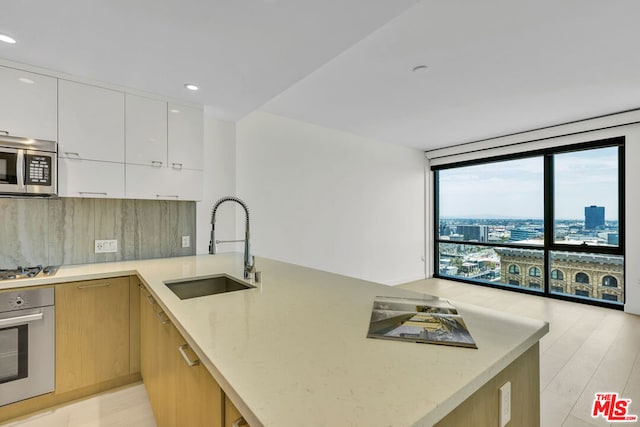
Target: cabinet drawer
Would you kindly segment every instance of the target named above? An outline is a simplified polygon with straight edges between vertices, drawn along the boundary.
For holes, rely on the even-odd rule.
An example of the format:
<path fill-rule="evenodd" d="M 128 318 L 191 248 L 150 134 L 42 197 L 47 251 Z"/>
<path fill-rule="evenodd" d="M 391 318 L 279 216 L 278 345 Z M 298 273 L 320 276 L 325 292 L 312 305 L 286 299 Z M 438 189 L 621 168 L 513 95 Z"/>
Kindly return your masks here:
<path fill-rule="evenodd" d="M 110 198 L 124 198 L 124 181 L 125 177 L 124 164 L 75 159 L 70 159 L 60 158 L 58 163 L 59 167 L 59 174 L 58 178 L 59 194 L 62 197 Z"/>
<path fill-rule="evenodd" d="M 166 168 L 126 164 L 126 197 L 133 199 L 170 200 L 192 200 L 196 201 L 202 199 L 203 177 L 203 172 L 194 170 Z"/>

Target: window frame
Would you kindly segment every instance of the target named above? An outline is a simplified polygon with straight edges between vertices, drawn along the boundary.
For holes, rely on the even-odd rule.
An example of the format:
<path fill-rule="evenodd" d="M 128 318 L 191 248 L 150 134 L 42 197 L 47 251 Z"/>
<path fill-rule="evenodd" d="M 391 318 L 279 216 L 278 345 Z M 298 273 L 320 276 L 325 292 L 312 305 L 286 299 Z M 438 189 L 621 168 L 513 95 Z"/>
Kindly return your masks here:
<path fill-rule="evenodd" d="M 625 169 L 625 135 L 581 143 L 528 151 L 515 154 L 503 155 L 474 160 L 431 166 L 430 170 L 433 174 L 432 200 L 433 204 L 433 244 L 432 249 L 434 270 L 433 277 L 490 287 L 538 295 L 558 299 L 623 310 L 626 299 L 626 285 L 622 294 L 623 302 L 612 303 L 604 300 L 576 298 L 575 295 L 552 292 L 551 285 L 551 260 L 551 252 L 559 252 L 590 253 L 625 257 Z M 454 241 L 442 240 L 440 234 L 439 196 L 439 171 L 483 164 L 488 164 L 532 157 L 542 157 L 544 165 L 544 245 L 539 245 L 494 243 L 486 242 Z M 574 245 L 555 241 L 554 194 L 554 155 L 610 147 L 618 147 L 618 246 Z M 474 280 L 443 275 L 439 271 L 439 247 L 440 243 L 472 245 L 487 247 L 507 247 L 517 249 L 527 249 L 542 250 L 544 254 L 543 270 L 544 292 L 533 292 L 525 287 L 517 288 Z M 626 263 L 625 261 L 622 275 L 626 278 Z M 563 273 L 566 280 L 567 275 Z"/>

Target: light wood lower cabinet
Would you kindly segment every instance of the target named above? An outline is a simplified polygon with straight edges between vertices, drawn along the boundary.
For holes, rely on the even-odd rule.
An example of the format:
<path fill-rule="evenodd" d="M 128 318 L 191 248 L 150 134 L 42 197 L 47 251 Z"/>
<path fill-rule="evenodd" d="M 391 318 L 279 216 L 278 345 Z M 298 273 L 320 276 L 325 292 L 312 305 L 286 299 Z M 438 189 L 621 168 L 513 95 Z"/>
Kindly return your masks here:
<path fill-rule="evenodd" d="M 139 321 L 139 279 L 135 276 L 65 283 L 55 285 L 56 337 L 56 384 L 54 392 L 24 400 L 0 407 L 0 423 L 58 405 L 140 380 Z"/>
<path fill-rule="evenodd" d="M 141 372 L 158 427 L 222 427 L 222 391 L 206 369 L 199 362 L 196 356 L 162 310 L 145 289 L 141 288 L 140 292 L 141 364 Z"/>
<path fill-rule="evenodd" d="M 248 423 L 244 419 L 238 410 L 235 406 L 226 395 L 225 397 L 225 418 L 224 427 L 249 427 Z"/>
<path fill-rule="evenodd" d="M 62 284 L 55 287 L 56 310 L 56 393 L 58 394 L 81 388 L 130 374 L 130 311 L 129 300 L 130 294 L 128 277 L 121 277 L 102 280 L 95 280 Z"/>

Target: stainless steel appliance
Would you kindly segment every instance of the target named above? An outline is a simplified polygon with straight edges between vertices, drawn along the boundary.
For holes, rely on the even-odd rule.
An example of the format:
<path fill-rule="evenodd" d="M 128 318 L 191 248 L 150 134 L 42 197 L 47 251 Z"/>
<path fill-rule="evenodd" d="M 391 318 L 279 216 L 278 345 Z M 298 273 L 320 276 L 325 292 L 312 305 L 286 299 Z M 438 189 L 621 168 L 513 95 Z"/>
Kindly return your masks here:
<path fill-rule="evenodd" d="M 9 196 L 35 196 L 48 197 L 57 195 L 57 144 L 53 141 L 38 140 L 25 138 L 13 137 L 0 134 L 0 195 Z"/>
<path fill-rule="evenodd" d="M 59 266 L 48 266 L 44 267 L 41 265 L 33 267 L 22 267 L 20 266 L 14 269 L 0 269 L 0 281 L 4 280 L 8 280 L 28 278 L 46 276 L 53 276 L 58 270 Z"/>
<path fill-rule="evenodd" d="M 36 289 L 24 288 L 19 290 L 0 293 L 0 406 L 54 391 L 55 363 L 55 313 L 53 288 L 40 288 Z"/>

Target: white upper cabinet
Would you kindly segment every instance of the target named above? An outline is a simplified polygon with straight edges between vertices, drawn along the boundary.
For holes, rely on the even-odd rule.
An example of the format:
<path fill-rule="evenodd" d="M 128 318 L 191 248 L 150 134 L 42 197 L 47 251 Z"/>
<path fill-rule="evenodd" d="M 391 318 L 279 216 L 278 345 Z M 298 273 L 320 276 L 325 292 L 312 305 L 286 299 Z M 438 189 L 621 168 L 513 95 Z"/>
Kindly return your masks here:
<path fill-rule="evenodd" d="M 198 170 L 165 168 L 158 168 L 140 165 L 136 165 L 126 164 L 126 197 L 133 199 L 176 200 L 202 200 L 203 186 L 203 172 Z"/>
<path fill-rule="evenodd" d="M 58 152 L 60 157 L 75 158 L 124 163 L 125 159 L 124 93 L 112 90 L 65 80 L 59 80 L 58 107 L 58 120 L 59 140 Z"/>
<path fill-rule="evenodd" d="M 168 166 L 175 169 L 188 169 L 203 170 L 203 128 L 204 124 L 203 110 L 201 109 L 178 104 L 168 103 Z"/>
<path fill-rule="evenodd" d="M 119 199 L 125 197 L 125 165 L 121 163 L 104 162 L 80 159 L 66 158 L 59 158 L 59 172 L 58 176 L 59 184 L 59 197 L 66 197 L 101 198 L 115 198 Z"/>
<path fill-rule="evenodd" d="M 57 141 L 57 82 L 56 78 L 0 66 L 0 132 L 5 135 L 47 140 Z"/>
<path fill-rule="evenodd" d="M 126 94 L 125 118 L 126 140 L 126 164 L 150 165 L 157 167 L 167 166 L 167 102 L 134 95 Z"/>

